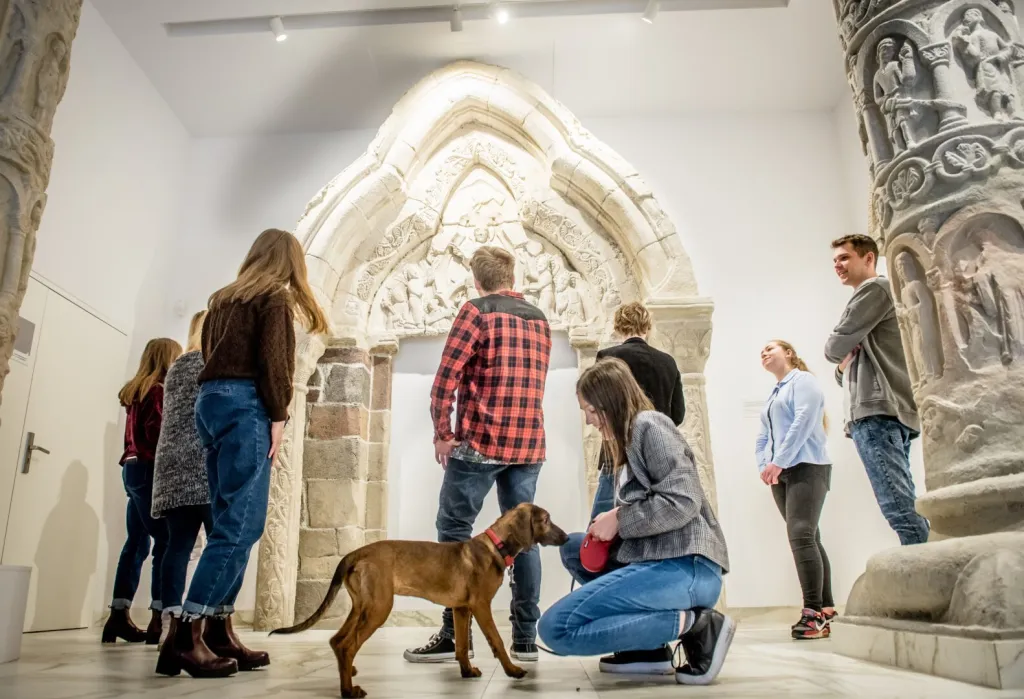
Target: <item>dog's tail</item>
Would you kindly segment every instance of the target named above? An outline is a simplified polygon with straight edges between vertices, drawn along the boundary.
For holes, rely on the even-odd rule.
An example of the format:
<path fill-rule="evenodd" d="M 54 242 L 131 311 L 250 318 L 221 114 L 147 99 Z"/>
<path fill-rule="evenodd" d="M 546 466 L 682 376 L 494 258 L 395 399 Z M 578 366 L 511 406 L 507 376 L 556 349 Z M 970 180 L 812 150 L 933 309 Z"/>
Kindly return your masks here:
<path fill-rule="evenodd" d="M 271 631 L 269 635 L 299 633 L 312 627 L 325 615 L 332 605 L 352 566 L 347 555 L 338 564 L 324 600 L 316 611 L 306 620 L 293 626 Z"/>

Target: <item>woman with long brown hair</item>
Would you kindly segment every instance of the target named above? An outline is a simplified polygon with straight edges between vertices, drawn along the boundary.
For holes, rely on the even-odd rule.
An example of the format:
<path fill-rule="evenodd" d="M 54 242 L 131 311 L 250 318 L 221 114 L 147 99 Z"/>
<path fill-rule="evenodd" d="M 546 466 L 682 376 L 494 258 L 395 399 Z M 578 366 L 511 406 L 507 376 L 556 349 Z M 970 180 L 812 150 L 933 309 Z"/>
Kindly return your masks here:
<path fill-rule="evenodd" d="M 120 461 L 123 481 L 128 498 L 126 518 L 127 537 L 120 556 L 115 575 L 111 613 L 103 629 L 102 643 L 114 643 L 119 638 L 129 642 L 158 643 L 161 629 L 162 598 L 160 573 L 168 537 L 166 523 L 152 518 L 151 508 L 155 454 L 161 428 L 163 405 L 163 384 L 169 368 L 182 352 L 180 344 L 168 338 L 150 340 L 145 347 L 136 375 L 120 390 L 118 397 L 127 414 L 124 439 L 124 451 Z M 137 628 L 130 618 L 130 608 L 139 583 L 142 567 L 150 552 L 150 538 L 153 539 L 153 567 L 151 587 L 151 619 L 146 633 Z"/>
<path fill-rule="evenodd" d="M 792 628 L 793 639 L 827 638 L 830 633 L 829 621 L 835 615 L 830 576 L 830 563 L 820 538 L 819 521 L 825 498 L 830 486 L 831 464 L 826 447 L 828 422 L 824 404 L 824 395 L 818 382 L 790 343 L 774 339 L 761 350 L 761 365 L 776 377 L 777 382 L 761 414 L 761 428 L 756 444 L 756 454 L 762 481 L 771 488 L 776 504 L 786 523 L 788 537 L 802 590 L 803 608 L 801 618 Z"/>
<path fill-rule="evenodd" d="M 206 468 L 206 456 L 196 427 L 195 408 L 199 391 L 198 378 L 204 366 L 202 351 L 202 330 L 207 311 L 194 313 L 190 323 L 187 350 L 169 369 L 165 381 L 163 423 L 156 452 L 152 505 L 152 516 L 166 522 L 169 538 L 161 570 L 161 590 L 164 613 L 164 628 L 169 631 L 169 616 L 181 616 L 188 564 L 201 527 L 205 529 L 207 537 L 212 529 L 209 486 Z"/>
<path fill-rule="evenodd" d="M 612 542 L 611 556 L 619 567 L 607 566 L 600 576 L 577 589 L 545 611 L 539 623 L 540 636 L 556 654 L 584 656 L 658 648 L 678 640 L 687 660 L 674 670 L 678 684 L 709 685 L 720 672 L 736 629 L 733 621 L 712 608 L 718 599 L 729 560 L 724 536 L 701 485 L 692 450 L 669 417 L 656 411 L 623 361 L 611 358 L 600 360 L 582 374 L 577 384 L 578 401 L 588 423 L 599 430 L 607 443 L 616 482 L 615 507 L 597 516 L 588 531 L 591 541 Z M 669 664 L 655 672 L 673 672 Z M 576 534 L 575 539 L 583 545 L 583 535 Z"/>
<path fill-rule="evenodd" d="M 195 408 L 198 434 L 206 451 L 213 527 L 191 582 L 180 620 L 172 617 L 170 635 L 162 647 L 156 669 L 159 674 L 176 675 L 183 670 L 195 677 L 220 677 L 269 665 L 269 654 L 244 647 L 233 630 L 234 602 L 241 588 L 251 549 L 262 535 L 266 519 L 272 463 L 280 447 L 291 401 L 296 345 L 294 326 L 296 317 L 312 335 L 328 332 L 328 320 L 309 287 L 303 250 L 295 237 L 285 231 L 270 228 L 257 237 L 242 264 L 236 280 L 212 295 L 201 336 L 205 366 L 199 375 L 200 389 Z"/>

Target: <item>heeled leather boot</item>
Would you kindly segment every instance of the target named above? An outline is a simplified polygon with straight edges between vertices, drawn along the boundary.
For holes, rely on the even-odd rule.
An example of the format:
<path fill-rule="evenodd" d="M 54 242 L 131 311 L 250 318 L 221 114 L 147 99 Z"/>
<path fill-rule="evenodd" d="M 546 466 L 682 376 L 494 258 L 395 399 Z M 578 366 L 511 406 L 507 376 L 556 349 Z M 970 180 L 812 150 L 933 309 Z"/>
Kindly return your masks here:
<path fill-rule="evenodd" d="M 151 614 L 151 619 L 145 633 L 146 635 L 146 645 L 159 645 L 162 628 L 162 614 L 160 611 L 152 610 Z"/>
<path fill-rule="evenodd" d="M 204 639 L 208 647 L 220 657 L 236 659 L 240 671 L 249 671 L 270 665 L 269 653 L 262 651 L 253 651 L 244 646 L 234 632 L 231 615 L 223 618 L 211 618 L 207 620 Z"/>
<path fill-rule="evenodd" d="M 129 643 L 139 643 L 145 641 L 147 637 L 145 632 L 138 628 L 131 620 L 128 609 L 112 609 L 102 631 L 102 643 L 107 644 L 116 643 L 118 637 Z"/>
<path fill-rule="evenodd" d="M 238 672 L 238 663 L 232 658 L 219 657 L 203 642 L 203 620 L 183 621 L 172 617 L 169 637 L 160 650 L 155 673 L 170 676 L 177 676 L 183 670 L 194 678 L 220 678 L 232 676 Z"/>

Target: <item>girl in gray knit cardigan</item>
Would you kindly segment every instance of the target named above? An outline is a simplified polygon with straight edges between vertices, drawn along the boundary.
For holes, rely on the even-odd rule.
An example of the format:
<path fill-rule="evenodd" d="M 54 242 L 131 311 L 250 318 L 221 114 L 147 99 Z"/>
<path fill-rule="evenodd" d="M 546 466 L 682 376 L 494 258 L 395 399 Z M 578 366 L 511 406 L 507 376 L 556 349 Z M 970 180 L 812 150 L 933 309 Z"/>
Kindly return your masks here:
<path fill-rule="evenodd" d="M 161 573 L 165 615 L 172 614 L 180 618 L 188 563 L 202 525 L 208 536 L 212 526 L 209 489 L 204 450 L 200 442 L 195 425 L 195 406 L 199 389 L 197 379 L 204 365 L 200 342 L 206 310 L 193 315 L 190 325 L 187 351 L 171 367 L 166 376 L 164 387 L 163 423 L 156 451 L 152 506 L 152 517 L 166 519 L 170 533 Z"/>

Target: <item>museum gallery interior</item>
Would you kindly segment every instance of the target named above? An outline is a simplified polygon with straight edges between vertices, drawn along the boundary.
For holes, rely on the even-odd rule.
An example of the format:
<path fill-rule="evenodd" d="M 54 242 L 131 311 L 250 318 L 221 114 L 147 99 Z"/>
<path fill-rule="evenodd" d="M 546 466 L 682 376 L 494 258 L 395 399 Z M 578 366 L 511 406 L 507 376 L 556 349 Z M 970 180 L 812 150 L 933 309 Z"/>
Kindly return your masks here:
<path fill-rule="evenodd" d="M 708 686 L 680 686 L 672 676 L 614 674 L 596 657 L 541 653 L 522 680 L 507 677 L 475 628 L 477 679 L 463 679 L 455 663 L 417 664 L 402 658 L 439 629 L 442 607 L 415 596 L 397 596 L 386 623 L 361 647 L 358 680 L 370 696 L 717 697 L 1024 697 L 1024 37 L 1024 0 L 48 0 L 0 0 L 0 694 L 6 697 L 338 696 L 338 664 L 329 642 L 352 604 L 344 591 L 313 629 L 289 637 L 266 633 L 305 620 L 320 606 L 344 555 L 384 539 L 437 542 L 442 468 L 435 459 L 430 393 L 453 321 L 479 294 L 469 262 L 482 247 L 501 247 L 515 259 L 515 289 L 548 319 L 552 346 L 542 402 L 546 452 L 534 499 L 565 532 L 586 531 L 599 479 L 603 434 L 585 421 L 575 386 L 601 350 L 620 344 L 616 309 L 643 303 L 653 325 L 646 341 L 671 356 L 681 373 L 684 436 L 704 494 L 728 544 L 729 566 L 716 607 L 735 623 L 735 639 L 716 680 Z M 247 562 L 233 614 L 239 638 L 271 655 L 270 667 L 209 681 L 158 675 L 153 644 L 100 642 L 132 516 L 121 464 L 128 418 L 117 397 L 154 337 L 188 345 L 190 318 L 236 275 L 256 236 L 272 227 L 292 233 L 303 249 L 309 286 L 331 323 L 328 334 L 310 334 L 297 324 L 289 417 L 269 478 L 265 527 Z M 833 241 L 848 235 L 870 236 L 891 299 L 888 317 L 918 421 L 909 431 L 910 498 L 930 529 L 926 542 L 902 546 L 849 430 L 851 392 L 825 349 L 858 286 L 843 283 Z M 780 338 L 794 347 L 823 393 L 830 476 L 817 530 L 827 555 L 837 615 L 821 640 L 794 640 L 790 627 L 806 608 L 784 516 L 759 473 L 758 436 L 784 383 L 767 371 L 761 352 Z M 541 612 L 575 587 L 556 547 L 542 547 Z M 150 622 L 151 566 L 146 560 L 130 612 L 140 629 Z M 503 584 L 491 603 L 499 630 L 511 649 L 510 585 Z M 480 535 L 502 512 L 489 493 L 472 530 Z M 208 541 L 204 532 L 189 557 L 190 578 Z"/>

